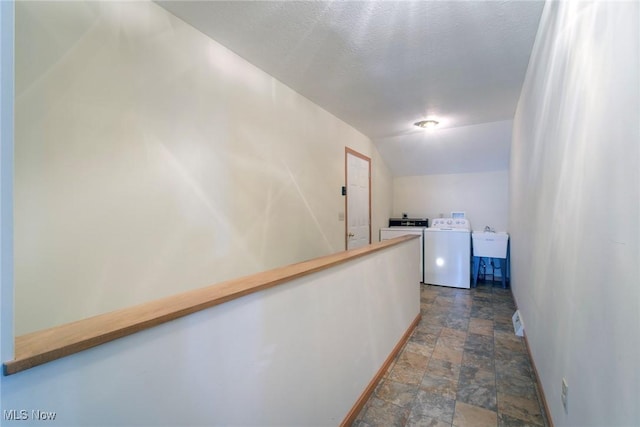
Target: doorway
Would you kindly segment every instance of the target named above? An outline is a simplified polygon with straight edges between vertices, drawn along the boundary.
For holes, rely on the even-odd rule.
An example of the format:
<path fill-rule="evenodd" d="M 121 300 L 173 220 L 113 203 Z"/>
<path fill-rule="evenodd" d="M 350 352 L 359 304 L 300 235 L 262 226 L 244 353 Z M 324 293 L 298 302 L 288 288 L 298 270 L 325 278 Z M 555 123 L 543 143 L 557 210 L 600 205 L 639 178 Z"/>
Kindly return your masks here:
<path fill-rule="evenodd" d="M 346 193 L 345 207 L 346 211 L 345 218 L 345 246 L 347 250 L 362 247 L 371 243 L 371 159 L 347 147 L 345 150 L 345 171 Z"/>

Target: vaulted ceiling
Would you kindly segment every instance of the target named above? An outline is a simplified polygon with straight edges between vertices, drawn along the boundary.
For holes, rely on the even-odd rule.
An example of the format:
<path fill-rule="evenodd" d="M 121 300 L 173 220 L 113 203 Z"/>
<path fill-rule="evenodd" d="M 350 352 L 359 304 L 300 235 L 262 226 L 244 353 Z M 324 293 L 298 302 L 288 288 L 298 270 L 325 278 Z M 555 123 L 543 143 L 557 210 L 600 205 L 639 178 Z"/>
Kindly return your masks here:
<path fill-rule="evenodd" d="M 543 7 L 542 1 L 179 1 L 157 1 L 166 9 L 371 138 L 395 176 L 491 171 L 508 169 L 512 123 Z M 440 122 L 436 129 L 425 131 L 412 124 L 426 118 L 433 118 Z"/>

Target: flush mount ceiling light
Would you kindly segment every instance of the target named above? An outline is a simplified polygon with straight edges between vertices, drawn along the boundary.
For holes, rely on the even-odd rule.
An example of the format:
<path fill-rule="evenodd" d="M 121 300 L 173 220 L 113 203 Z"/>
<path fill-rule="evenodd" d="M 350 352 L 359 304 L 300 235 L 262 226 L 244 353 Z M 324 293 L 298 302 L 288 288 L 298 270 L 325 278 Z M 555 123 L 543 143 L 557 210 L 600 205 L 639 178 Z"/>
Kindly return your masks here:
<path fill-rule="evenodd" d="M 413 124 L 416 126 L 422 128 L 428 129 L 432 129 L 436 127 L 439 123 L 438 121 L 434 120 L 422 120 L 424 121 L 419 121 Z"/>

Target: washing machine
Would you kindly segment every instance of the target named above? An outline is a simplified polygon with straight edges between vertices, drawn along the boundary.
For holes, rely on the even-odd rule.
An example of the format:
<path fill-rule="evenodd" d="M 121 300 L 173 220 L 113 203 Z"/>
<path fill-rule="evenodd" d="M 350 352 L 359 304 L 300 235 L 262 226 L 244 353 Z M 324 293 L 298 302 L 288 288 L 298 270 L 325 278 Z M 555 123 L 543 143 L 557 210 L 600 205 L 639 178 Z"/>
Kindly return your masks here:
<path fill-rule="evenodd" d="M 467 219 L 453 218 L 439 218 L 431 220 L 431 227 L 425 229 L 423 241 L 424 247 L 423 251 L 424 255 L 424 283 L 429 284 L 460 288 L 470 288 L 471 233 L 470 223 Z"/>

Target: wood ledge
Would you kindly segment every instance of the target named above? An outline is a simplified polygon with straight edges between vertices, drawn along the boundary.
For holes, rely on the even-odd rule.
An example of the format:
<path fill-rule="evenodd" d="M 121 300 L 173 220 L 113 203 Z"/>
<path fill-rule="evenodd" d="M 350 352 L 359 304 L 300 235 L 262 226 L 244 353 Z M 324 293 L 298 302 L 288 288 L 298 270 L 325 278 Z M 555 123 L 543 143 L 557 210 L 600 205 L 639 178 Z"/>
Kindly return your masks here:
<path fill-rule="evenodd" d="M 220 304 L 287 282 L 378 251 L 418 237 L 414 235 L 408 235 L 372 244 L 361 248 L 341 252 L 223 282 L 145 303 L 66 324 L 16 337 L 15 342 L 15 359 L 3 364 L 3 375 L 10 375 L 105 343 Z"/>

